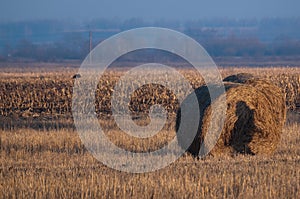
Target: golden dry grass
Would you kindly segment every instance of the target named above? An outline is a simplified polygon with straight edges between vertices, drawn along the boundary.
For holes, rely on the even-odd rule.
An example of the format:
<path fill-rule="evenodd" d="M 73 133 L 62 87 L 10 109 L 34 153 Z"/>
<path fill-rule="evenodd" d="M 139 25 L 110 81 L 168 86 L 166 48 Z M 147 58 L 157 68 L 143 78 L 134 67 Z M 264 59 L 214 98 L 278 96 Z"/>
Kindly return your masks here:
<path fill-rule="evenodd" d="M 76 132 L 70 130 L 50 131 L 37 131 L 30 129 L 22 129 L 15 131 L 0 131 L 1 148 L 0 187 L 0 195 L 4 198 L 30 198 L 34 197 L 43 198 L 61 197 L 66 198 L 90 197 L 113 198 L 143 197 L 150 198 L 188 198 L 192 197 L 209 198 L 298 198 L 300 187 L 299 181 L 300 177 L 300 169 L 299 124 L 288 125 L 284 130 L 284 135 L 278 149 L 272 157 L 245 156 L 241 155 L 232 158 L 228 157 L 220 158 L 208 157 L 203 160 L 194 159 L 190 156 L 184 156 L 169 166 L 161 170 L 150 173 L 138 174 L 131 174 L 113 170 L 96 161 L 84 148 Z M 114 139 L 126 139 L 115 135 Z M 155 148 L 155 143 L 151 142 L 150 146 Z"/>
<path fill-rule="evenodd" d="M 69 111 L 69 107 L 71 92 L 72 78 L 77 69 L 71 68 L 65 73 L 55 70 L 35 71 L 31 73 L 26 69 L 13 69 L 5 68 L 1 74 L 0 84 L 1 88 L 0 106 L 1 110 L 0 151 L 0 198 L 164 198 L 298 198 L 300 191 L 300 128 L 297 113 L 295 113 L 295 122 L 286 124 L 277 151 L 270 157 L 260 156 L 238 155 L 234 157 L 213 157 L 209 156 L 202 160 L 195 159 L 186 154 L 167 167 L 155 172 L 139 174 L 125 173 L 111 169 L 94 159 L 84 147 L 74 127 Z M 174 117 L 169 118 L 169 124 L 155 137 L 141 141 L 142 140 L 132 138 L 116 129 L 116 124 L 107 117 L 102 117 L 105 113 L 104 109 L 101 116 L 101 125 L 105 126 L 106 134 L 116 145 L 129 150 L 137 151 L 156 150 L 175 136 Z M 296 109 L 296 102 L 299 97 L 299 80 L 300 68 L 227 68 L 221 69 L 222 77 L 237 73 L 244 72 L 269 78 L 282 87 L 290 98 L 291 109 Z M 191 70 L 179 69 L 192 82 L 193 87 L 198 87 L 203 84 L 202 79 Z M 113 84 L 123 72 L 115 72 L 109 71 L 103 81 L 104 85 Z M 110 95 L 108 90 L 112 86 L 104 86 L 102 94 Z M 25 89 L 8 88 L 2 85 L 15 85 L 20 88 L 25 85 Z M 34 111 L 39 109 L 45 106 L 42 112 L 34 116 Z M 38 100 L 45 97 L 54 97 L 45 102 Z M 34 88 L 33 93 L 29 88 Z M 39 95 L 45 96 L 39 99 Z M 145 103 L 146 108 L 150 105 Z M 54 86 L 57 90 L 52 90 Z M 170 107 L 174 105 L 166 104 Z"/>

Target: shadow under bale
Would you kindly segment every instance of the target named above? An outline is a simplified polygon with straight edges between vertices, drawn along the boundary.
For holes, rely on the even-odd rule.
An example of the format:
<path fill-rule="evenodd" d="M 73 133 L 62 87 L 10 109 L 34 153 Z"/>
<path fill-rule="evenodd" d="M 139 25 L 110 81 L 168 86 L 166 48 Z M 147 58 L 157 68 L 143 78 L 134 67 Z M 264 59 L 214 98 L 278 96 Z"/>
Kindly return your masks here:
<path fill-rule="evenodd" d="M 251 78 L 242 80 L 243 83 L 224 82 L 225 90 L 227 92 L 211 101 L 207 86 L 202 86 L 194 91 L 197 97 L 200 110 L 200 120 L 196 121 L 190 120 L 199 124 L 197 134 L 187 151 L 193 155 L 198 157 L 201 146 L 203 145 L 203 149 L 209 149 L 211 144 L 210 139 L 206 139 L 208 132 L 211 119 L 212 103 L 219 104 L 226 95 L 226 101 L 227 105 L 226 116 L 220 136 L 210 152 L 211 155 L 215 155 L 226 154 L 233 155 L 237 153 L 250 154 L 269 154 L 273 152 L 280 140 L 282 130 L 286 116 L 286 109 L 284 96 L 279 88 L 267 81 Z M 180 145 L 185 141 L 185 134 L 192 134 L 183 130 L 180 135 L 177 133 L 177 138 Z M 176 124 L 176 132 L 180 125 L 181 109 L 177 111 Z M 216 131 L 221 124 L 212 124 L 212 131 Z M 183 101 L 182 105 L 189 104 L 190 98 L 189 96 Z M 191 106 L 189 111 L 193 111 Z M 238 81 L 238 77 L 234 82 Z"/>

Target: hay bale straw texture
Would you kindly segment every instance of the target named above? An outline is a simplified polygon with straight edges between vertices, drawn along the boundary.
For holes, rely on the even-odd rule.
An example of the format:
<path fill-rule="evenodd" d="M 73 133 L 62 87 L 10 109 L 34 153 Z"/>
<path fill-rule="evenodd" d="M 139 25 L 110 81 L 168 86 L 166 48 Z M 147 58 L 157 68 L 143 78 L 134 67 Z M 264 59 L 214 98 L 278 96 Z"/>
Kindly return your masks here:
<path fill-rule="evenodd" d="M 226 99 L 227 104 L 226 117 L 221 134 L 216 144 L 210 152 L 211 155 L 227 154 L 232 155 L 239 153 L 248 154 L 271 154 L 276 148 L 279 142 L 286 117 L 286 112 L 285 99 L 281 89 L 266 80 L 254 78 L 252 75 L 242 74 L 226 77 L 224 82 Z M 198 156 L 201 144 L 207 149 L 209 145 L 209 139 L 204 139 L 207 134 L 209 125 L 211 120 L 212 103 L 220 103 L 220 100 L 225 98 L 221 95 L 216 98 L 211 100 L 209 94 L 207 86 L 202 86 L 194 91 L 198 99 L 200 110 L 200 116 L 199 127 L 196 136 L 187 151 L 196 156 Z M 179 144 L 183 142 L 185 138 L 184 134 L 189 132 L 176 133 Z M 178 130 L 181 116 L 181 110 L 179 109 L 176 120 L 176 130 Z M 213 130 L 216 130 L 220 124 L 212 124 Z M 189 95 L 182 103 L 189 103 Z"/>

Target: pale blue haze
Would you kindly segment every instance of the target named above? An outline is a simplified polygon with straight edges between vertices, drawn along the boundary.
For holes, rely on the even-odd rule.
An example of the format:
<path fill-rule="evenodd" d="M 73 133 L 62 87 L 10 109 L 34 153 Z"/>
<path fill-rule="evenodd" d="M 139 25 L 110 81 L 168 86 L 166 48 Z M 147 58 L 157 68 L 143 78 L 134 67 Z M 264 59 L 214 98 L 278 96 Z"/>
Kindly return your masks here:
<path fill-rule="evenodd" d="M 235 18 L 253 18 L 276 17 L 299 17 L 300 0 L 205 0 L 143 0 L 0 0 L 0 21 L 30 20 L 31 19 L 77 19 L 87 20 L 97 18 L 112 18 L 116 17 L 122 19 L 136 17 L 148 20 L 166 19 L 169 20 L 194 20 L 204 18 L 222 17 Z"/>

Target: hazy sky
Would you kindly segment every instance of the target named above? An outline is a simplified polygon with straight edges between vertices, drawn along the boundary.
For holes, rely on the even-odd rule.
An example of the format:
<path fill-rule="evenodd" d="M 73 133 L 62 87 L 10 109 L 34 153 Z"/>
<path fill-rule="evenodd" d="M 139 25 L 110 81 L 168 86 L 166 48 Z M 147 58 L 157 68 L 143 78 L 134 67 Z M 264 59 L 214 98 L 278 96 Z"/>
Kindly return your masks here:
<path fill-rule="evenodd" d="M 300 16 L 300 0 L 0 0 L 0 21 L 15 20 L 42 19 L 81 19 L 104 18 L 110 18 L 114 17 L 125 18 L 140 17 L 147 20 L 164 19 L 172 19 L 176 20 L 181 19 L 197 19 L 215 17 L 244 18 L 278 17 L 296 17 Z"/>

